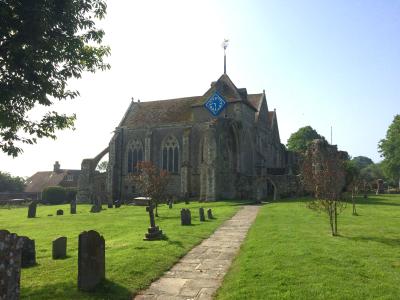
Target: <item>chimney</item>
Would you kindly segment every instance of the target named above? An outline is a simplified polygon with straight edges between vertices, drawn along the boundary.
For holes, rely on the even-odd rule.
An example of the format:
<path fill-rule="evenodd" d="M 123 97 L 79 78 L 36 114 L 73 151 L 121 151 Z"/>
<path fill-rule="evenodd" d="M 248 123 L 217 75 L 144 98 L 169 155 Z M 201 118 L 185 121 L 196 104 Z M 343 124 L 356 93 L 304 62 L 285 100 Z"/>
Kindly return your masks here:
<path fill-rule="evenodd" d="M 58 172 L 56 173 L 60 172 L 60 165 L 58 161 L 56 161 L 54 165 L 53 173 L 54 172 Z"/>

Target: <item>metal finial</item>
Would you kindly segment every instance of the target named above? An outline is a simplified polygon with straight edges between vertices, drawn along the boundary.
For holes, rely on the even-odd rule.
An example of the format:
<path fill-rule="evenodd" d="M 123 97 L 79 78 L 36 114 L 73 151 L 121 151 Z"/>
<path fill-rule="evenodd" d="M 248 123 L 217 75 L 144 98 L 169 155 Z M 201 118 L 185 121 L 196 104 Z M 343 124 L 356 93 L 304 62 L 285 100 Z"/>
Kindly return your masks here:
<path fill-rule="evenodd" d="M 224 74 L 226 74 L 226 50 L 229 44 L 229 39 L 224 39 L 224 42 L 223 40 L 222 46 L 224 50 Z"/>

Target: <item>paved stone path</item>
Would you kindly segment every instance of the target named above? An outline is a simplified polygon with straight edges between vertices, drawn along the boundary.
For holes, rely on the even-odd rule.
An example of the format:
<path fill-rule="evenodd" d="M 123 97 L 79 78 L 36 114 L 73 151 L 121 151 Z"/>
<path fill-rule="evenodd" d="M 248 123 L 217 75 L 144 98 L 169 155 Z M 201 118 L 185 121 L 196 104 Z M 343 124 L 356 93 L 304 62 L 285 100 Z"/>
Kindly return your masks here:
<path fill-rule="evenodd" d="M 222 280 L 239 249 L 241 244 L 245 237 L 259 210 L 260 206 L 244 206 L 233 217 L 222 224 L 212 235 L 190 251 L 176 264 L 159 279 L 151 284 L 149 288 L 139 293 L 135 298 L 136 300 L 149 299 L 163 300 L 174 299 L 192 299 L 201 300 L 210 299 L 221 284 Z"/>

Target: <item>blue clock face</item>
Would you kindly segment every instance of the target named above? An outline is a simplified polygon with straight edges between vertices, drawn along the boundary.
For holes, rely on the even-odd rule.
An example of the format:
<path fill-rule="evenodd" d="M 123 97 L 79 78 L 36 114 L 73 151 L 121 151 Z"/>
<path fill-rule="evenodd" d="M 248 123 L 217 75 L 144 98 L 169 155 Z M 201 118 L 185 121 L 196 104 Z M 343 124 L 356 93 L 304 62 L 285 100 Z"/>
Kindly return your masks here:
<path fill-rule="evenodd" d="M 216 92 L 206 101 L 206 102 L 204 105 L 206 109 L 212 113 L 215 116 L 219 115 L 221 112 L 225 107 L 227 103 L 223 98 L 223 97 Z"/>

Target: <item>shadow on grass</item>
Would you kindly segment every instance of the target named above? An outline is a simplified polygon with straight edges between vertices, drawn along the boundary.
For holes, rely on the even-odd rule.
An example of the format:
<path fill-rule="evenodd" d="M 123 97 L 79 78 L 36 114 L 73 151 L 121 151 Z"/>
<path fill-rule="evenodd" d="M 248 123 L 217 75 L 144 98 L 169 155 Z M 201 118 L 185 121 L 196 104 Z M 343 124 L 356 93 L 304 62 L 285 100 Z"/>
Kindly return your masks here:
<path fill-rule="evenodd" d="M 46 284 L 45 286 L 38 288 L 23 288 L 21 292 L 21 298 L 34 299 L 131 299 L 132 293 L 129 289 L 119 284 L 108 279 L 104 279 L 101 283 L 93 292 L 83 292 L 78 290 L 77 286 L 77 282 L 75 283 L 70 282 L 66 283 L 62 283 Z"/>
<path fill-rule="evenodd" d="M 163 240 L 168 242 L 168 244 L 174 245 L 180 247 L 180 248 L 184 248 L 184 246 L 182 242 L 178 241 L 176 241 L 170 240 L 168 236 L 164 234 L 163 233 L 163 237 L 159 240 Z"/>
<path fill-rule="evenodd" d="M 396 246 L 394 247 L 400 246 L 400 239 L 391 238 L 377 237 L 358 236 L 352 237 L 340 236 L 338 237 L 354 241 L 367 242 L 371 242 L 369 241 L 385 244 L 391 246 Z"/>

